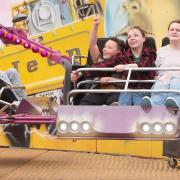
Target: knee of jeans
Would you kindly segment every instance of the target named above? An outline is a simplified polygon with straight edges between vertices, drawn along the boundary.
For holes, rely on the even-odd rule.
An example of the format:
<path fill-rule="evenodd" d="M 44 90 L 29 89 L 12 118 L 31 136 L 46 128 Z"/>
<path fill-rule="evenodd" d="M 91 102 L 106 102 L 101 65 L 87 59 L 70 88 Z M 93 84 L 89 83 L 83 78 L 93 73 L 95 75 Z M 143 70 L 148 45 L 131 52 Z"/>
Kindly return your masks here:
<path fill-rule="evenodd" d="M 118 103 L 123 106 L 124 104 L 124 106 L 127 105 L 132 105 L 132 102 L 133 100 L 131 95 L 127 95 L 123 94 L 125 95 L 119 97 Z"/>
<path fill-rule="evenodd" d="M 9 68 L 10 72 L 14 74 L 18 74 L 17 70 L 14 68 L 10 68 L 10 70 Z"/>
<path fill-rule="evenodd" d="M 165 82 L 158 80 L 154 83 L 154 84 L 151 89 L 169 89 L 170 85 L 170 83 L 169 82 Z"/>
<path fill-rule="evenodd" d="M 6 72 L 8 76 L 9 77 L 14 76 L 18 76 L 18 73 L 16 69 L 14 68 L 9 68 Z"/>

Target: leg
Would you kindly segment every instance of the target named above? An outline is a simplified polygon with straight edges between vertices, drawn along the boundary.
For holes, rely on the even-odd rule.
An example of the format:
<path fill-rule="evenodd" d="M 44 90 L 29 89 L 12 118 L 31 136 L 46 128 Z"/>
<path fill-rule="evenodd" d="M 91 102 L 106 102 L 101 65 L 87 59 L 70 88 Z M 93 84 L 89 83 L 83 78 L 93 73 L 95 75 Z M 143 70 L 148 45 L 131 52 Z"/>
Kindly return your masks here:
<path fill-rule="evenodd" d="M 107 105 L 110 105 L 114 102 L 118 102 L 119 94 L 120 93 L 108 93 L 108 94 L 106 102 Z"/>
<path fill-rule="evenodd" d="M 169 105 L 172 106 L 176 106 L 174 107 L 180 106 L 180 94 L 178 93 L 168 93 L 168 97 L 166 103 L 169 107 Z M 170 90 L 175 90 L 180 91 L 180 78 L 178 77 L 173 77 L 170 82 Z"/>
<path fill-rule="evenodd" d="M 100 94 L 90 93 L 86 95 L 85 95 L 80 101 L 79 105 L 102 105 L 106 103 L 106 97 L 105 95 L 107 94 Z"/>
<path fill-rule="evenodd" d="M 148 96 L 149 98 L 150 94 L 148 93 L 133 93 L 133 105 L 135 106 L 139 106 L 141 103 L 142 98 L 146 96 Z"/>
<path fill-rule="evenodd" d="M 22 85 L 19 74 L 18 73 L 16 70 L 17 69 L 11 68 L 9 69 L 4 73 L 7 75 L 6 79 L 9 79 L 10 83 L 14 86 L 22 86 Z M 26 94 L 24 90 L 22 89 L 17 89 L 15 90 L 17 94 L 20 98 L 21 99 L 27 96 L 26 95 Z"/>
<path fill-rule="evenodd" d="M 124 92 L 120 94 L 118 102 L 119 102 L 120 106 L 126 106 L 130 105 L 131 107 L 132 103 L 132 93 L 127 93 L 125 92 L 124 94 Z"/>
<path fill-rule="evenodd" d="M 156 93 L 152 93 L 151 95 L 151 99 L 152 105 L 161 105 L 161 106 L 165 104 L 166 99 L 168 95 L 168 93 L 162 93 L 158 92 Z M 164 82 L 157 80 L 153 86 L 152 89 L 155 90 L 164 90 L 169 89 L 170 85 L 169 83 Z"/>

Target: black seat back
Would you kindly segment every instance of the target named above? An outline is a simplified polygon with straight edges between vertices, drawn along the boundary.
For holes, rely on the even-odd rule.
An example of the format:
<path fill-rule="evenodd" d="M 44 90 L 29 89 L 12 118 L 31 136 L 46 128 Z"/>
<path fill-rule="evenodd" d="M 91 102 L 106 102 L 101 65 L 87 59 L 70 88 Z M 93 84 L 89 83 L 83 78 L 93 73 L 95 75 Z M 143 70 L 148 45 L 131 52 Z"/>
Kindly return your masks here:
<path fill-rule="evenodd" d="M 169 38 L 168 37 L 164 37 L 162 40 L 162 46 L 165 46 L 169 44 Z"/>
<path fill-rule="evenodd" d="M 106 42 L 107 42 L 108 38 L 98 38 L 97 40 L 97 44 L 101 55 L 102 55 L 102 51 Z M 88 54 L 87 63 L 86 63 L 88 66 L 93 64 L 93 61 L 90 53 L 90 49 L 88 52 Z"/>

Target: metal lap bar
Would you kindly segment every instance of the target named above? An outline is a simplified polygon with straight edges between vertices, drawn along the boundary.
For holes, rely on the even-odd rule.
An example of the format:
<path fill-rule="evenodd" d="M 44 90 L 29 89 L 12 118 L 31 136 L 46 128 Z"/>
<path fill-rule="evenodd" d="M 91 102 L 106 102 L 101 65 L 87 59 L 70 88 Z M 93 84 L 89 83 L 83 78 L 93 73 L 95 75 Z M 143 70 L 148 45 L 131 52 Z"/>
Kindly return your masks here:
<path fill-rule="evenodd" d="M 0 109 L 0 113 L 4 112 L 8 107 L 11 107 L 9 108 L 14 109 L 11 103 L 5 102 L 7 101 L 0 100 L 0 104 L 1 104 L 5 105 Z"/>
<path fill-rule="evenodd" d="M 79 88 L 83 85 L 85 84 L 89 84 L 100 83 L 100 81 L 94 80 L 85 80 L 83 81 L 82 81 L 77 84 L 77 88 Z M 147 83 L 153 83 L 157 81 L 155 80 L 130 80 L 127 82 L 134 82 L 132 83 L 136 82 L 134 83 L 140 82 L 145 83 L 149 82 Z M 125 83 L 128 81 L 126 80 L 111 80 L 113 81 L 108 81 L 109 84 L 121 83 Z"/>
<path fill-rule="evenodd" d="M 163 71 L 167 70 L 176 71 L 180 70 L 180 68 L 174 67 L 170 68 L 166 68 L 152 67 L 145 67 L 147 68 L 143 67 L 144 68 L 140 67 L 138 68 L 126 68 L 123 70 L 127 70 L 131 69 L 133 71 L 147 71 L 151 70 L 158 71 Z M 115 68 L 109 67 L 111 68 L 81 68 L 77 69 L 77 72 L 88 71 L 116 71 Z"/>
<path fill-rule="evenodd" d="M 126 68 L 123 70 L 128 71 L 127 79 L 125 80 L 120 80 L 116 82 L 125 82 L 125 89 L 127 89 L 129 84 L 129 82 L 143 82 L 147 83 L 147 82 L 151 83 L 156 81 L 154 80 L 130 80 L 131 75 L 133 71 L 168 71 L 166 70 L 175 71 L 180 71 L 180 68 L 158 68 L 156 67 L 152 68 L 149 67 L 145 68 Z M 93 71 L 108 72 L 116 72 L 115 68 L 80 68 L 76 70 L 77 74 L 78 72 L 89 71 Z M 111 83 L 114 81 L 110 81 Z M 97 83 L 97 82 L 98 81 L 94 82 Z"/>
<path fill-rule="evenodd" d="M 2 94 L 4 91 L 4 90 L 8 89 L 12 90 L 10 89 L 25 89 L 25 87 L 23 86 L 5 86 L 1 88 L 0 93 L 0 100 L 2 95 Z"/>
<path fill-rule="evenodd" d="M 39 115 L 35 115 L 19 114 L 10 116 L 7 114 L 3 114 L 1 115 L 0 116 L 0 124 L 12 123 L 13 124 L 44 124 L 55 123 L 56 117 L 55 115 L 45 116 Z"/>
<path fill-rule="evenodd" d="M 106 93 L 113 92 L 111 93 L 118 92 L 146 92 L 153 93 L 151 92 L 169 93 L 179 93 L 180 95 L 180 91 L 178 90 L 161 90 L 143 89 L 138 89 L 134 90 L 132 89 L 128 89 L 128 86 L 130 82 L 137 83 L 141 82 L 144 83 L 149 83 L 156 82 L 156 80 L 130 80 L 131 75 L 133 71 L 168 71 L 166 70 L 173 71 L 180 71 L 180 68 L 159 68 L 153 67 L 155 68 L 146 67 L 148 68 L 125 68 L 124 70 L 128 71 L 127 79 L 125 80 L 109 81 L 109 83 L 118 83 L 122 82 L 125 83 L 125 88 L 123 89 L 81 89 L 71 90 L 73 91 L 69 92 L 67 98 L 69 103 L 69 99 L 72 95 L 80 93 Z M 110 72 L 114 72 L 116 71 L 115 68 L 80 68 L 76 70 L 77 72 L 90 71 Z M 89 80 L 84 80 L 86 81 L 79 82 L 77 86 L 78 89 L 82 84 L 89 83 L 99 83 L 99 81 Z"/>
<path fill-rule="evenodd" d="M 73 90 L 68 93 L 67 100 L 68 98 L 68 104 L 69 102 L 70 97 L 76 94 L 83 93 L 111 93 L 109 92 L 113 93 L 128 92 L 145 92 L 154 93 L 152 92 L 156 93 L 158 92 L 161 93 L 176 93 L 180 94 L 180 90 L 157 90 L 141 89 L 134 90 L 132 89 L 126 89 L 128 90 L 122 89 L 75 89 L 77 90 Z"/>

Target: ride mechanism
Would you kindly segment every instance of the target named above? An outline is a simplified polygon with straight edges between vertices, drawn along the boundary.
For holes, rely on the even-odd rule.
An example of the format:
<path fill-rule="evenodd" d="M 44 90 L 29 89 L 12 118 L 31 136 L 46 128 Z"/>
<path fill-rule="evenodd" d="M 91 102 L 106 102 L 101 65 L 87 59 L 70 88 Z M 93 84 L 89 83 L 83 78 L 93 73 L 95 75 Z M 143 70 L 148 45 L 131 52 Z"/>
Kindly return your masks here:
<path fill-rule="evenodd" d="M 42 57 L 46 57 L 62 65 L 66 65 L 66 63 L 70 63 L 71 58 L 62 54 L 57 51 L 54 51 L 53 49 L 43 46 L 43 45 L 36 42 L 27 38 L 26 34 L 23 30 L 12 27 L 6 27 L 1 24 L 0 25 L 0 38 L 3 42 L 3 43 L 7 44 L 22 45 L 25 49 L 29 49 L 32 50 L 33 53 L 39 53 Z"/>
<path fill-rule="evenodd" d="M 0 117 L 0 123 L 23 124 L 39 124 L 54 123 L 56 118 L 55 119 L 55 115 L 56 113 L 54 111 L 49 114 L 49 104 L 55 103 L 53 101 L 53 100 L 42 99 L 43 103 L 39 103 L 44 106 L 45 106 L 45 112 L 43 108 L 44 107 L 41 108 L 42 112 L 37 112 L 37 111 L 33 109 L 33 105 L 32 100 L 27 99 L 29 100 L 22 100 L 16 111 L 13 105 L 7 102 L 0 100 L 2 104 L 4 104 L 9 108 L 15 110 L 15 115 L 9 114 L 1 114 Z M 53 61 L 64 66 L 68 64 L 70 64 L 71 58 L 62 54 L 61 53 L 36 42 L 32 40 L 28 39 L 26 34 L 23 30 L 12 27 L 6 27 L 2 25 L 0 25 L 0 38 L 3 42 L 5 44 L 21 45 L 22 46 L 26 49 L 32 50 L 33 53 L 39 53 L 42 57 L 47 58 L 48 58 Z M 26 107 L 27 103 L 29 105 Z M 31 103 L 27 102 L 31 101 Z M 27 109 L 31 109 L 30 111 Z M 6 89 L 8 88 L 3 88 Z"/>
<path fill-rule="evenodd" d="M 57 130 L 57 136 L 62 137 L 90 138 L 107 139 L 137 139 L 161 139 L 166 138 L 172 140 L 180 137 L 180 117 L 178 109 L 174 111 L 168 110 L 164 107 L 152 108 L 149 113 L 138 107 L 129 108 L 117 107 L 95 107 L 70 106 L 62 106 L 60 107 L 51 100 L 46 99 L 32 102 L 30 98 L 25 98 L 20 103 L 18 107 L 15 111 L 15 115 L 1 115 L 0 119 L 3 119 L 2 123 L 25 123 L 29 124 L 34 123 L 52 123 L 56 122 Z M 34 53 L 38 53 L 42 56 L 50 59 L 64 66 L 70 64 L 71 58 L 60 53 L 54 50 L 27 38 L 26 34 L 23 30 L 12 27 L 6 27 L 0 24 L 0 37 L 5 44 L 22 45 L 26 49 L 30 49 Z M 38 105 L 42 111 L 34 110 L 32 106 L 37 106 Z M 108 111 L 112 116 L 104 116 L 105 113 L 100 111 Z M 110 129 L 109 123 L 109 119 L 111 119 L 111 123 L 114 124 Z M 129 111 L 135 114 L 135 116 L 130 116 Z M 11 109 L 11 104 L 7 103 L 7 104 Z M 119 114 L 115 117 L 113 117 L 114 114 Z M 116 117 L 120 117 L 123 116 L 120 120 Z M 124 128 L 126 124 L 128 128 Z M 124 126 L 121 126 L 123 122 Z M 164 113 L 164 118 L 162 118 Z"/>
<path fill-rule="evenodd" d="M 112 106 L 108 107 L 101 106 L 97 107 L 89 106 L 85 107 L 81 106 L 60 106 L 52 99 L 44 98 L 40 97 L 40 98 L 23 98 L 15 110 L 11 103 L 0 100 L 0 103 L 5 104 L 9 108 L 14 110 L 14 114 L 3 113 L 5 114 L 0 114 L 0 124 L 47 124 L 56 123 L 56 137 L 63 138 L 104 139 L 118 139 L 151 140 L 177 140 L 179 143 L 180 135 L 180 116 L 179 109 L 169 109 L 165 107 L 155 107 L 144 109 L 140 107 L 114 107 Z M 21 45 L 26 49 L 32 50 L 33 53 L 38 53 L 43 57 L 48 58 L 64 66 L 71 64 L 71 58 L 38 43 L 32 40 L 28 39 L 24 31 L 13 27 L 6 27 L 0 24 L 0 39 L 6 44 Z M 170 156 L 169 165 L 172 167 L 176 167 L 177 161 L 174 157 Z"/>

